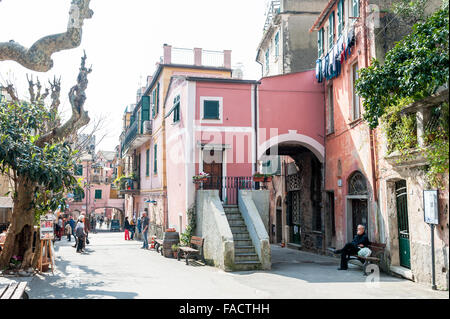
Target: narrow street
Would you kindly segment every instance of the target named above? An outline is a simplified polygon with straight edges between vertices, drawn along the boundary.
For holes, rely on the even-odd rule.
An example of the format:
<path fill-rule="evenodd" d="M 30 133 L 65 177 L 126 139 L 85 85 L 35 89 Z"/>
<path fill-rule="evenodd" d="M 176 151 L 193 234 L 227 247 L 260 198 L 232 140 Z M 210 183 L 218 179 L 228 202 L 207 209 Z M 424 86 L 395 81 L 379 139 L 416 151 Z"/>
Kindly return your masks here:
<path fill-rule="evenodd" d="M 448 292 L 434 292 L 430 287 L 382 274 L 377 288 L 376 284 L 366 283 L 360 267 L 351 264 L 347 272 L 337 271 L 338 259 L 272 246 L 272 270 L 228 273 L 213 267 L 200 265 L 185 265 L 184 261 L 165 258 L 153 251 L 140 249 L 141 241 L 123 241 L 123 233 L 100 232 L 89 235 L 91 241 L 84 254 L 77 254 L 72 246 L 74 241 L 68 242 L 65 237 L 55 245 L 56 259 L 56 269 L 54 275 L 50 272 L 43 275 L 35 275 L 29 284 L 28 292 L 31 299 L 81 299 L 116 298 L 121 299 L 144 298 L 152 299 L 181 298 L 308 298 L 448 298 Z M 17 279 L 0 278 L 2 282 Z"/>

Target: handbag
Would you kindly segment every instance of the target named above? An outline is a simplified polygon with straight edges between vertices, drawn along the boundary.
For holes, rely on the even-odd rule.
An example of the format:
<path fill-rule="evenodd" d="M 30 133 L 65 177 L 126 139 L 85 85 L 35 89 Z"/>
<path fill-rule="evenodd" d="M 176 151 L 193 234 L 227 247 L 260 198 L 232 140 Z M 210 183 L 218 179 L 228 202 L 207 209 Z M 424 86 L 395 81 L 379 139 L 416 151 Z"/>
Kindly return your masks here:
<path fill-rule="evenodd" d="M 365 247 L 363 248 L 361 248 L 358 252 L 358 256 L 363 257 L 368 257 L 370 256 L 372 252 L 369 248 Z"/>
<path fill-rule="evenodd" d="M 86 244 L 89 244 L 90 243 L 88 238 L 86 238 Z"/>

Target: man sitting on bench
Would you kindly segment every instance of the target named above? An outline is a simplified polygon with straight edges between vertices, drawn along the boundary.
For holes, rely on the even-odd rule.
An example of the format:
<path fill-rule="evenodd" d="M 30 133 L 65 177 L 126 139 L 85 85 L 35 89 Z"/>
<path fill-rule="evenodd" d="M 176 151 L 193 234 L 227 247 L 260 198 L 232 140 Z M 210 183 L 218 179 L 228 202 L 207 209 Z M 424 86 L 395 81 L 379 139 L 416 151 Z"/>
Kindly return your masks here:
<path fill-rule="evenodd" d="M 341 254 L 341 262 L 339 270 L 347 270 L 348 264 L 349 256 L 353 255 L 357 255 L 360 248 L 367 247 L 370 243 L 367 235 L 365 232 L 365 226 L 361 225 L 357 225 L 357 233 L 352 242 L 348 243 L 341 249 L 334 252 L 336 254 Z"/>

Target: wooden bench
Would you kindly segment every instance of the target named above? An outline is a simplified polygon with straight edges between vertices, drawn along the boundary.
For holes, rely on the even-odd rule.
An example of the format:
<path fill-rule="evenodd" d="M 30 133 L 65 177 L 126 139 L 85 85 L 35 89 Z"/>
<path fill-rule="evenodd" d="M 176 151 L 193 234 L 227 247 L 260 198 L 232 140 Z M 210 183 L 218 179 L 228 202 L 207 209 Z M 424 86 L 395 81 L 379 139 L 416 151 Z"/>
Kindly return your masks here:
<path fill-rule="evenodd" d="M 163 254 L 163 250 L 161 249 L 160 251 L 160 247 L 161 248 L 163 244 L 163 240 L 161 239 L 157 239 L 156 237 L 155 242 L 155 249 L 157 253 L 161 253 L 162 256 Z"/>
<path fill-rule="evenodd" d="M 379 265 L 380 261 L 383 259 L 384 253 L 386 246 L 386 244 L 375 243 L 371 243 L 368 247 L 372 252 L 370 256 L 366 257 L 355 255 L 350 256 L 350 260 L 359 260 L 363 265 L 363 271 L 364 275 L 368 275 L 367 271 L 367 267 L 371 264 L 375 264 Z"/>
<path fill-rule="evenodd" d="M 0 288 L 0 299 L 29 299 L 28 295 L 25 291 L 26 285 L 27 287 L 27 282 L 22 282 L 18 283 L 12 283 L 7 285 L 6 287 Z"/>
<path fill-rule="evenodd" d="M 204 264 L 206 262 L 205 261 L 203 253 L 203 249 L 204 239 L 200 237 L 192 236 L 191 240 L 190 241 L 190 245 L 191 247 L 179 247 L 177 251 L 177 260 L 179 261 L 183 255 L 186 261 L 186 265 L 188 265 L 188 259 L 191 257 L 196 256 L 194 257 L 200 256 L 201 259 Z M 196 246 L 196 248 L 194 248 L 191 246 Z M 200 252 L 201 249 L 201 254 Z"/>

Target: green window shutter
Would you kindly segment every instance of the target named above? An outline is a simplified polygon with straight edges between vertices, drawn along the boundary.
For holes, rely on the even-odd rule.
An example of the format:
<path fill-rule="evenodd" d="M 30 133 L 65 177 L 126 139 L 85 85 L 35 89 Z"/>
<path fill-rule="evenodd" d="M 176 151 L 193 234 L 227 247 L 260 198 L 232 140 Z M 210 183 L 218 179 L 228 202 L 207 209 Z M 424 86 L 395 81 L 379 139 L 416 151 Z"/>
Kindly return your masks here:
<path fill-rule="evenodd" d="M 180 97 L 179 95 L 174 98 L 173 121 L 174 123 L 179 121 L 180 119 Z"/>
<path fill-rule="evenodd" d="M 205 100 L 204 103 L 204 119 L 219 119 L 219 101 L 209 101 Z"/>
<path fill-rule="evenodd" d="M 322 27 L 318 32 L 318 57 L 322 56 L 323 52 L 324 40 L 324 30 Z"/>
<path fill-rule="evenodd" d="M 154 174 L 157 174 L 158 171 L 157 166 L 157 146 L 155 143 L 154 148 Z"/>
<path fill-rule="evenodd" d="M 159 112 L 159 108 L 160 100 L 159 102 L 160 98 L 159 100 L 160 92 L 160 83 L 157 84 L 156 93 L 156 111 L 157 115 Z"/>
<path fill-rule="evenodd" d="M 75 166 L 75 175 L 78 176 L 82 176 L 83 174 L 83 166 L 80 164 L 79 164 Z"/>
<path fill-rule="evenodd" d="M 269 68 L 269 49 L 267 49 L 266 52 L 265 56 L 266 62 L 266 72 Z"/>
<path fill-rule="evenodd" d="M 338 19 L 338 34 L 341 35 L 343 30 L 343 0 L 340 0 L 338 3 L 338 13 L 337 11 Z"/>
<path fill-rule="evenodd" d="M 150 166 L 150 149 L 147 149 L 146 152 L 146 176 L 149 176 Z"/>
<path fill-rule="evenodd" d="M 143 129 L 144 121 L 146 121 L 150 120 L 150 97 L 148 96 L 144 96 L 142 97 L 141 110 L 141 133 L 143 133 Z"/>
<path fill-rule="evenodd" d="M 352 5 L 353 11 L 353 17 L 359 17 L 359 0 L 351 0 L 353 1 Z"/>
<path fill-rule="evenodd" d="M 95 199 L 101 199 L 102 197 L 102 190 L 95 190 Z"/>
<path fill-rule="evenodd" d="M 156 116 L 156 111 L 155 96 L 155 90 L 153 90 L 152 93 L 152 104 L 151 102 L 152 106 L 151 104 L 152 110 L 152 118 L 155 118 Z"/>
<path fill-rule="evenodd" d="M 330 14 L 329 21 L 329 48 L 330 50 L 333 46 L 334 38 L 334 11 Z"/>
<path fill-rule="evenodd" d="M 279 32 L 277 32 L 277 34 L 275 36 L 275 56 L 278 57 L 279 55 Z"/>

